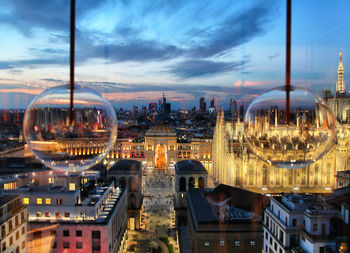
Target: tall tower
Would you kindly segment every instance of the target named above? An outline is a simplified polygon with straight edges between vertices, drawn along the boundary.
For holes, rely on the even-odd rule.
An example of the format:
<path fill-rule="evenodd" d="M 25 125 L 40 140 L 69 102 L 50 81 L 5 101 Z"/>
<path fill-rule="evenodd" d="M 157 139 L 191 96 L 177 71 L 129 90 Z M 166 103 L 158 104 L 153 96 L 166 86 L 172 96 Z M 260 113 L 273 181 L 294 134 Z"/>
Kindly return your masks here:
<path fill-rule="evenodd" d="M 340 50 L 339 57 L 340 55 L 340 60 L 338 70 L 338 81 L 336 85 L 336 93 L 341 94 L 346 94 L 346 88 L 344 80 L 344 69 L 342 59 L 342 53 Z"/>

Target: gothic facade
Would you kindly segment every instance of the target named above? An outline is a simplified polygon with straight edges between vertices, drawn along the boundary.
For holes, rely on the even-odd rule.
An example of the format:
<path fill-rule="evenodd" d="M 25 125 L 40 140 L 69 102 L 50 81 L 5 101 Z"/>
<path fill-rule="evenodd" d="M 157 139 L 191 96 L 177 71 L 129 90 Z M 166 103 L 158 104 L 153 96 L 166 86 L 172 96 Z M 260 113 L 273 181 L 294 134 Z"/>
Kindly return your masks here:
<path fill-rule="evenodd" d="M 219 113 L 213 139 L 213 170 L 209 171 L 209 175 L 213 177 L 217 182 L 258 192 L 287 192 L 291 191 L 304 192 L 329 192 L 336 187 L 336 180 L 335 176 L 338 171 L 348 170 L 349 166 L 350 152 L 349 148 L 350 140 L 350 124 L 338 124 L 336 144 L 333 147 L 324 157 L 307 167 L 294 169 L 277 168 L 257 158 L 246 146 L 244 142 L 244 124 L 241 122 L 226 122 L 224 119 L 224 112 Z"/>
<path fill-rule="evenodd" d="M 295 191 L 300 192 L 329 192 L 336 187 L 336 175 L 338 171 L 349 170 L 350 152 L 349 146 L 350 142 L 350 97 L 346 92 L 345 87 L 345 83 L 343 78 L 344 70 L 342 62 L 342 53 L 340 53 L 340 61 L 338 71 L 338 79 L 335 96 L 329 95 L 326 99 L 337 119 L 336 130 L 336 140 L 335 144 L 329 152 L 319 160 L 303 168 L 292 169 L 278 168 L 261 160 L 252 153 L 246 146 L 244 140 L 244 124 L 238 120 L 228 122 L 224 120 L 224 111 L 218 113 L 216 126 L 213 139 L 213 170 L 209 171 L 209 175 L 217 182 L 247 189 L 257 192 L 267 192 L 271 193 Z"/>

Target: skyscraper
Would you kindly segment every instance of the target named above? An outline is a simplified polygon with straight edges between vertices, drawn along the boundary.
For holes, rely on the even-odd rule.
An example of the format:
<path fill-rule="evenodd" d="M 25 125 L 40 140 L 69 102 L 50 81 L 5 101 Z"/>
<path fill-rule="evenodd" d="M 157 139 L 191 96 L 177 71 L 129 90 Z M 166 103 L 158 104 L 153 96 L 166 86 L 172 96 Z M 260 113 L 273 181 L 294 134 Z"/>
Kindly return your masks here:
<path fill-rule="evenodd" d="M 237 107 L 237 103 L 234 99 L 230 99 L 230 112 L 232 116 L 233 119 L 236 115 Z"/>
<path fill-rule="evenodd" d="M 206 104 L 205 99 L 206 98 L 202 97 L 200 99 L 200 111 L 203 113 L 207 112 L 206 111 Z"/>

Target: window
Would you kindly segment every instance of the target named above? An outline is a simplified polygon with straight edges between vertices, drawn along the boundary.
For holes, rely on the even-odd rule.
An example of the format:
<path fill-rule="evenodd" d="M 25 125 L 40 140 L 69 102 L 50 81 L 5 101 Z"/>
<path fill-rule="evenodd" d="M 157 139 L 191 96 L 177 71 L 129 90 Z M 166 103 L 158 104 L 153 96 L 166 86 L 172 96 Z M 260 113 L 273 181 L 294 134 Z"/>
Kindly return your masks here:
<path fill-rule="evenodd" d="M 6 249 L 6 242 L 3 242 L 2 245 L 2 251 L 5 251 Z"/>
<path fill-rule="evenodd" d="M 60 198 L 59 197 L 56 201 L 57 205 L 62 205 L 62 199 Z"/>
<path fill-rule="evenodd" d="M 100 231 L 92 231 L 92 238 L 95 239 L 100 239 Z"/>
<path fill-rule="evenodd" d="M 22 249 L 25 249 L 26 246 L 25 243 L 26 245 L 25 241 L 22 241 Z"/>
<path fill-rule="evenodd" d="M 70 248 L 70 243 L 68 242 L 63 242 L 63 248 L 68 249 Z"/>
<path fill-rule="evenodd" d="M 25 227 L 23 226 L 21 230 L 21 231 L 22 236 L 25 232 Z"/>
<path fill-rule="evenodd" d="M 313 224 L 313 228 L 312 231 L 315 232 L 318 230 L 318 224 L 316 223 L 317 224 Z"/>
<path fill-rule="evenodd" d="M 64 237 L 68 237 L 69 235 L 69 230 L 63 230 L 63 235 Z"/>
<path fill-rule="evenodd" d="M 51 198 L 46 198 L 45 201 L 46 206 L 47 205 L 51 205 Z"/>
<path fill-rule="evenodd" d="M 21 215 L 21 223 L 23 224 L 25 219 L 24 218 L 24 212 L 22 212 Z"/>
<path fill-rule="evenodd" d="M 253 246 L 255 245 L 255 241 L 251 240 L 253 241 L 250 241 L 250 245 Z"/>
<path fill-rule="evenodd" d="M 13 228 L 12 220 L 10 220 L 9 223 L 9 232 L 11 232 Z"/>
<path fill-rule="evenodd" d="M 235 246 L 240 246 L 240 241 L 235 241 Z"/>
<path fill-rule="evenodd" d="M 6 228 L 4 224 L 1 228 L 1 235 L 3 239 L 6 235 Z"/>
<path fill-rule="evenodd" d="M 75 183 L 69 183 L 69 190 L 71 191 L 75 191 L 76 189 Z"/>
<path fill-rule="evenodd" d="M 209 241 L 205 241 L 204 245 L 207 247 L 211 245 L 210 244 Z"/>
<path fill-rule="evenodd" d="M 19 231 L 17 231 L 16 234 L 16 240 L 18 240 L 19 236 Z"/>
<path fill-rule="evenodd" d="M 268 234 L 269 233 L 265 232 L 265 238 L 268 239 Z"/>
<path fill-rule="evenodd" d="M 297 219 L 292 219 L 292 225 L 293 227 L 297 226 Z"/>
<path fill-rule="evenodd" d="M 224 246 L 225 243 L 223 239 L 221 239 L 220 242 L 220 246 Z"/>
<path fill-rule="evenodd" d="M 54 183 L 54 179 L 55 178 L 52 177 L 48 178 L 48 183 L 51 184 L 49 183 Z"/>
<path fill-rule="evenodd" d="M 76 230 L 76 237 L 82 237 L 82 230 Z"/>
<path fill-rule="evenodd" d="M 12 235 L 9 239 L 9 245 L 10 247 L 13 243 L 13 239 Z"/>
<path fill-rule="evenodd" d="M 17 227 L 19 224 L 19 217 L 17 216 L 15 216 L 15 226 Z"/>
<path fill-rule="evenodd" d="M 277 244 L 278 243 L 274 242 L 274 250 L 277 250 Z"/>
<path fill-rule="evenodd" d="M 38 217 L 42 217 L 42 212 L 38 211 L 37 213 L 36 211 L 36 216 Z"/>
<path fill-rule="evenodd" d="M 70 213 L 69 212 L 65 212 L 64 216 L 66 217 L 64 218 L 69 218 L 70 217 Z"/>
<path fill-rule="evenodd" d="M 19 253 L 20 251 L 19 246 L 17 246 L 16 249 L 16 253 Z"/>
<path fill-rule="evenodd" d="M 56 219 L 61 219 L 61 213 L 60 212 L 56 212 Z"/>
<path fill-rule="evenodd" d="M 50 212 L 45 212 L 45 217 L 50 217 Z"/>
<path fill-rule="evenodd" d="M 76 248 L 78 249 L 82 249 L 83 247 L 83 246 L 82 242 L 76 242 Z"/>
<path fill-rule="evenodd" d="M 28 205 L 29 203 L 29 198 L 23 198 L 23 203 L 24 205 Z"/>
<path fill-rule="evenodd" d="M 37 198 L 36 204 L 37 203 L 39 205 L 43 204 L 42 203 L 42 198 Z"/>
<path fill-rule="evenodd" d="M 55 248 L 53 249 L 57 248 L 57 243 L 56 240 L 53 244 L 52 248 Z"/>

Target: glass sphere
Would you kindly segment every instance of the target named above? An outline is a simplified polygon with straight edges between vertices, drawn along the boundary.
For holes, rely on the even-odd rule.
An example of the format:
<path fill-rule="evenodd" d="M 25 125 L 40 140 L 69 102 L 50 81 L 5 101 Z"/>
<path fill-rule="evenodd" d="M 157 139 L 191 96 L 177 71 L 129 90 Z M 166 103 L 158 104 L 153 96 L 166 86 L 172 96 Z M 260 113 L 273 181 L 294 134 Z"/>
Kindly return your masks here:
<path fill-rule="evenodd" d="M 44 91 L 33 100 L 25 112 L 23 130 L 25 139 L 29 147 L 39 161 L 48 167 L 61 171 L 80 171 L 85 170 L 95 165 L 101 161 L 111 149 L 115 142 L 117 134 L 117 124 L 115 112 L 111 104 L 98 93 L 92 89 L 75 85 L 73 100 L 73 122 L 70 124 L 70 85 L 65 85 L 52 88 Z"/>
<path fill-rule="evenodd" d="M 244 130 L 246 142 L 253 153 L 266 162 L 280 168 L 297 168 L 304 167 L 314 162 L 319 159 L 328 152 L 334 143 L 335 135 L 335 120 L 330 108 L 322 98 L 303 88 L 290 87 L 288 92 L 285 86 L 273 89 L 259 96 L 252 101 L 246 112 L 244 120 Z M 287 104 L 287 95 L 289 93 L 290 101 L 289 106 Z M 289 113 L 286 109 L 289 107 Z"/>

